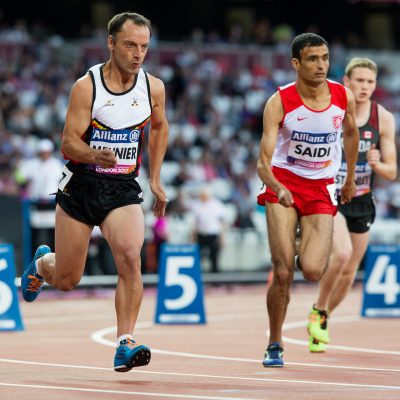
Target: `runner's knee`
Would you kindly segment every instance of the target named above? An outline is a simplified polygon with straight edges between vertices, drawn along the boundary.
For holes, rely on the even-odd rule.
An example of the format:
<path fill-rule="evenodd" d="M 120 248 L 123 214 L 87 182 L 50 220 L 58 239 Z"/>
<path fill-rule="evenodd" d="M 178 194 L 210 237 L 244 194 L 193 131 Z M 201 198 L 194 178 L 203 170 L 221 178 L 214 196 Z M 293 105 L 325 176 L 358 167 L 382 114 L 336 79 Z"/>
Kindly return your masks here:
<path fill-rule="evenodd" d="M 350 271 L 349 269 L 345 269 L 342 274 L 340 280 L 341 278 L 341 282 L 348 287 L 351 287 L 355 279 L 356 273 L 356 271 Z"/>
<path fill-rule="evenodd" d="M 275 282 L 282 286 L 286 285 L 290 285 L 292 278 L 293 274 L 287 266 L 282 265 L 274 263 L 274 274 L 273 278 Z"/>
<path fill-rule="evenodd" d="M 316 282 L 318 282 L 322 277 L 325 270 L 324 266 L 315 262 L 306 262 L 301 259 L 301 264 L 304 278 L 309 281 Z"/>
<path fill-rule="evenodd" d="M 333 265 L 337 266 L 338 270 L 338 271 L 342 271 L 344 274 L 344 270 L 350 260 L 352 252 L 352 248 L 342 248 L 344 249 L 337 250 L 333 255 L 332 265 Z"/>
<path fill-rule="evenodd" d="M 68 276 L 62 279 L 59 279 L 56 281 L 54 286 L 58 289 L 62 291 L 69 291 L 71 290 L 79 283 L 80 279 L 81 278 L 76 278 Z"/>
<path fill-rule="evenodd" d="M 119 251 L 115 257 L 115 261 L 118 269 L 118 274 L 121 276 L 134 273 L 140 270 L 141 264 L 140 249 L 129 249 L 124 251 Z"/>

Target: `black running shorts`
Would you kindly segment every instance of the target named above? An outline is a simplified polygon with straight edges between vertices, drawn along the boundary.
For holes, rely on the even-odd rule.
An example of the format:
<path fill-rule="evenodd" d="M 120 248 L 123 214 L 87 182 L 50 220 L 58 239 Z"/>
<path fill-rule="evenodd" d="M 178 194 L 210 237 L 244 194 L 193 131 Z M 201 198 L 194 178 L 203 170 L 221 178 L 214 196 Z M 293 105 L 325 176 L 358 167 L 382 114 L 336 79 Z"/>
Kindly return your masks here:
<path fill-rule="evenodd" d="M 101 175 L 81 168 L 76 166 L 70 162 L 64 168 L 63 173 L 56 196 L 56 201 L 66 213 L 77 220 L 93 226 L 101 224 L 110 211 L 117 208 L 132 204 L 140 204 L 142 201 L 142 191 L 138 182 L 133 176 L 123 176 Z"/>
<path fill-rule="evenodd" d="M 338 211 L 343 214 L 346 219 L 347 225 L 350 232 L 357 233 L 363 233 L 368 232 L 375 219 L 375 205 L 373 196 L 371 191 L 367 194 L 353 198 L 350 203 L 344 204 L 345 205 L 340 204 L 340 198 L 338 199 L 339 205 Z"/>

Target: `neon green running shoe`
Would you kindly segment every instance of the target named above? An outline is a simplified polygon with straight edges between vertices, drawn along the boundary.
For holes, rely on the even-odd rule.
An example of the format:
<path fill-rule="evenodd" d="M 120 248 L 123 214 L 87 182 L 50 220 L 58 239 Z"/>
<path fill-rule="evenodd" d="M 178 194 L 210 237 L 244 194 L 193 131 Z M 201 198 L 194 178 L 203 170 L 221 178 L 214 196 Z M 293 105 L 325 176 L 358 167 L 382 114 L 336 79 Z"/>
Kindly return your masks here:
<path fill-rule="evenodd" d="M 322 353 L 326 352 L 327 347 L 326 343 L 319 341 L 311 336 L 309 336 L 309 345 L 308 343 L 309 351 L 312 353 Z"/>
<path fill-rule="evenodd" d="M 309 320 L 307 326 L 307 330 L 310 336 L 311 336 L 319 341 L 327 344 L 330 340 L 329 335 L 327 323 L 328 315 L 327 311 L 323 310 L 319 310 L 313 307 L 309 314 Z"/>

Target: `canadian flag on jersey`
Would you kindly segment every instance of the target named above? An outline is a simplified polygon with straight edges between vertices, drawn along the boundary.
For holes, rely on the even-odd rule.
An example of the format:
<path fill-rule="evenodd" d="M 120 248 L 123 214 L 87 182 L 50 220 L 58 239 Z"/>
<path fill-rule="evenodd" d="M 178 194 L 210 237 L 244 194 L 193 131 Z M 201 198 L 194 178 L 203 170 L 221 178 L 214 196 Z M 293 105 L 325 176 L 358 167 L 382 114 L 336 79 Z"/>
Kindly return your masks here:
<path fill-rule="evenodd" d="M 372 132 L 370 131 L 365 131 L 363 134 L 363 138 L 366 139 L 371 139 L 372 137 Z"/>

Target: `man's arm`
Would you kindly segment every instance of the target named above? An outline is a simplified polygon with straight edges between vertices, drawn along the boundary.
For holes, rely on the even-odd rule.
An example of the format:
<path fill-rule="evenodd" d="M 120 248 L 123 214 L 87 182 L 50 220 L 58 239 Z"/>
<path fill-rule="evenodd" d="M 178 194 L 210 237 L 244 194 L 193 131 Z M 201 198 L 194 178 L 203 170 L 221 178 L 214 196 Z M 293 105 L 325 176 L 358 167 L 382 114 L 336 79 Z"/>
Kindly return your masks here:
<path fill-rule="evenodd" d="M 355 168 L 358 157 L 359 139 L 359 132 L 355 120 L 355 99 L 350 89 L 346 88 L 345 87 L 347 96 L 348 103 L 343 123 L 343 143 L 345 156 L 347 167 L 347 172 L 345 181 L 341 189 L 341 203 L 344 204 L 350 202 L 356 191 L 355 178 Z"/>
<path fill-rule="evenodd" d="M 264 184 L 272 189 L 277 195 L 280 203 L 286 207 L 290 207 L 293 202 L 292 193 L 276 179 L 272 171 L 271 165 L 271 161 L 276 144 L 279 126 L 284 116 L 284 112 L 279 92 L 276 92 L 268 101 L 264 109 L 263 118 L 263 133 L 260 145 L 260 151 L 257 166 L 258 175 Z"/>
<path fill-rule="evenodd" d="M 149 76 L 151 92 L 152 106 L 151 125 L 148 146 L 149 168 L 149 182 L 151 190 L 156 198 L 156 201 L 153 207 L 153 211 L 156 216 L 162 216 L 165 214 L 165 210 L 168 200 L 160 181 L 161 166 L 164 158 L 168 143 L 168 130 L 169 128 L 165 112 L 165 88 L 162 81 L 150 75 Z"/>
<path fill-rule="evenodd" d="M 78 80 L 74 85 L 71 91 L 62 139 L 62 150 L 65 155 L 72 159 L 82 163 L 91 164 L 98 164 L 104 168 L 115 167 L 116 159 L 113 151 L 109 149 L 100 150 L 92 148 L 81 139 L 82 135 L 87 131 L 91 121 L 91 111 L 93 91 L 93 85 L 90 76 L 86 75 Z"/>
<path fill-rule="evenodd" d="M 388 180 L 395 180 L 397 173 L 397 162 L 395 136 L 395 122 L 393 114 L 380 105 L 378 105 L 379 125 L 379 149 L 373 148 L 367 153 L 367 159 L 369 164 L 374 172 L 381 177 Z"/>

